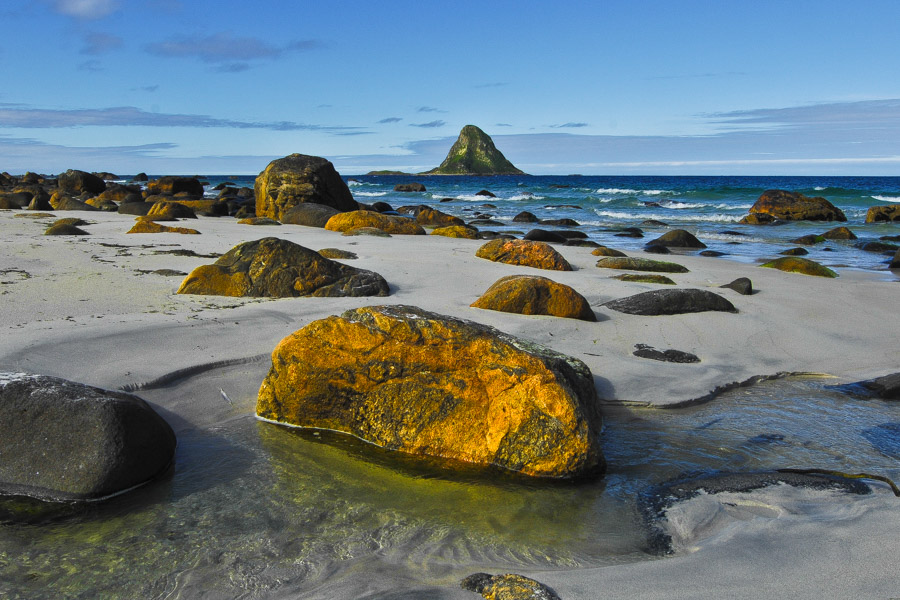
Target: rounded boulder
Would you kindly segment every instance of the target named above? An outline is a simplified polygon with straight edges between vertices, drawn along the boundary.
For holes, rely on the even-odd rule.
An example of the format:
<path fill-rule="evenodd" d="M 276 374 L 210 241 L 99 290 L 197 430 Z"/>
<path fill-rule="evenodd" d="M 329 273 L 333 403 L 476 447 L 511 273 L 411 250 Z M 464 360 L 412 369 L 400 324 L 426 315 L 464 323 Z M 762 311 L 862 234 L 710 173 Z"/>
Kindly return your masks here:
<path fill-rule="evenodd" d="M 555 282 L 545 277 L 526 275 L 513 275 L 499 279 L 476 301 L 471 306 L 475 308 L 527 315 L 544 315 L 588 321 L 596 321 L 596 317 L 587 300 L 579 293 L 569 286 Z"/>
<path fill-rule="evenodd" d="M 294 154 L 273 161 L 257 176 L 254 187 L 257 216 L 273 218 L 280 221 L 287 210 L 302 203 L 324 204 L 340 211 L 349 211 L 356 210 L 358 206 L 346 184 L 335 169 L 332 163 L 324 158 L 300 154 Z"/>

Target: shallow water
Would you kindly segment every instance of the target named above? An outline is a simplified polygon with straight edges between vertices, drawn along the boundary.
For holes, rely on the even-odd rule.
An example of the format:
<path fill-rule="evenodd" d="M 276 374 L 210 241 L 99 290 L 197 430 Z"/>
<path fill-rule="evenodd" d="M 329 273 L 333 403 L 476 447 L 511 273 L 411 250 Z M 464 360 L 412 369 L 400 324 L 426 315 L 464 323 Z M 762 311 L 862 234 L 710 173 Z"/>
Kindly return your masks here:
<path fill-rule="evenodd" d="M 409 460 L 340 435 L 291 430 L 243 416 L 210 431 L 191 430 L 181 433 L 174 472 L 136 493 L 80 508 L 12 500 L 0 501 L 0 596 L 9 598 L 58 597 L 188 598 L 289 597 L 391 597 L 391 591 L 424 586 L 437 589 L 456 586 L 460 578 L 487 565 L 510 570 L 598 565 L 651 559 L 643 551 L 647 535 L 635 501 L 643 490 L 687 472 L 747 471 L 792 467 L 874 472 L 899 479 L 900 404 L 850 397 L 826 387 L 830 380 L 802 379 L 773 381 L 731 391 L 708 404 L 684 409 L 607 408 L 604 446 L 610 470 L 602 480 L 577 484 L 536 483 L 493 472 L 469 469 L 446 472 L 441 464 Z M 217 389 L 217 374 L 211 371 L 191 381 L 187 389 L 203 383 Z"/>

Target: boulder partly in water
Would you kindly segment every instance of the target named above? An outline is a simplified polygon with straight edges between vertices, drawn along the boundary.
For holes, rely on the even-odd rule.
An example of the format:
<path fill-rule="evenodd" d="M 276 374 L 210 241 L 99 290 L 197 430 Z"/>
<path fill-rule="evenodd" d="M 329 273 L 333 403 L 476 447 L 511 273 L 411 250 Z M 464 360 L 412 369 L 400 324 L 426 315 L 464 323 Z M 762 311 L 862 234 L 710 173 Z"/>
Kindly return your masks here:
<path fill-rule="evenodd" d="M 501 468 L 531 476 L 550 478 L 573 478 L 597 474 L 604 465 L 600 442 L 601 418 L 591 372 L 581 361 L 473 322 L 445 316 L 410 306 L 372 306 L 353 310 L 311 323 L 280 342 L 272 354 L 272 366 L 259 391 L 256 415 L 266 420 L 287 425 L 326 429 L 347 433 L 379 446 L 415 455 L 436 457 Z"/>
<path fill-rule="evenodd" d="M 126 393 L 106 390 L 47 376 L 0 373 L 0 467 L 0 492 L 58 500 L 76 500 L 97 499 L 120 493 L 147 482 L 166 471 L 174 459 L 176 440 L 171 427 L 140 398 Z"/>

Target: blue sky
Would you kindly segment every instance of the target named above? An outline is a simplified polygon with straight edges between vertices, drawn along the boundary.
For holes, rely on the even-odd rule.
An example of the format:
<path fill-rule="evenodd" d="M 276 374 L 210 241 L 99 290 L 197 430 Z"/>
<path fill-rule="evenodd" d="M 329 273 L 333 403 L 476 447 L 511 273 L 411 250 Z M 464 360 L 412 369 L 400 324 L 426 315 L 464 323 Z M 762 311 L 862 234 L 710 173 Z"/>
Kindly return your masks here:
<path fill-rule="evenodd" d="M 114 172 L 256 174 L 271 160 L 295 152 L 328 157 L 342 174 L 359 174 L 375 169 L 427 170 L 439 164 L 464 124 L 478 124 L 517 167 L 534 174 L 801 174 L 900 175 L 900 45 L 897 41 L 900 1 L 607 1 L 554 3 L 531 1 L 382 2 L 277 0 L 2 0 L 0 15 L 4 33 L 0 38 L 0 171 L 57 173 L 68 168 Z"/>

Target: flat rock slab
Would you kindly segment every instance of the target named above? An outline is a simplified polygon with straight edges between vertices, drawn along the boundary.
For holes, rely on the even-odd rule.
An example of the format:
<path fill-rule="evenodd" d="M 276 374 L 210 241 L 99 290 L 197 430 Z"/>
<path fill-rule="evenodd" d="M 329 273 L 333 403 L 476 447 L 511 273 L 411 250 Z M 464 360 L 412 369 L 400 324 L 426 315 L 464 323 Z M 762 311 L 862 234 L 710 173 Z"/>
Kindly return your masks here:
<path fill-rule="evenodd" d="M 57 500 L 97 499 L 123 492 L 150 480 L 167 470 L 174 458 L 176 439 L 171 427 L 140 398 L 126 393 L 105 390 L 48 376 L 4 373 L 0 377 L 0 492 Z"/>
<path fill-rule="evenodd" d="M 631 296 L 608 302 L 604 306 L 623 313 L 649 316 L 670 315 L 711 311 L 738 312 L 733 304 L 722 296 L 706 290 L 694 289 L 661 289 L 641 293 Z"/>
<path fill-rule="evenodd" d="M 696 363 L 700 362 L 700 358 L 693 354 L 675 349 L 660 350 L 645 344 L 637 344 L 632 355 L 642 358 L 650 359 L 664 362 L 681 363 Z"/>
<path fill-rule="evenodd" d="M 177 293 L 242 297 L 291 297 L 310 296 L 323 297 L 362 296 L 386 296 L 389 292 L 389 285 L 379 274 L 339 263 L 326 258 L 317 252 L 286 240 L 270 237 L 235 246 L 211 265 L 203 265 L 193 270 L 182 283 Z"/>
<path fill-rule="evenodd" d="M 649 272 L 680 273 L 690 272 L 687 268 L 679 264 L 666 261 L 662 261 L 643 258 L 631 257 L 608 257 L 600 259 L 595 265 L 600 268 L 607 268 L 623 270 L 631 270 Z"/>
<path fill-rule="evenodd" d="M 794 256 L 788 256 L 782 258 L 767 262 L 759 266 L 777 269 L 782 271 L 814 276 L 829 278 L 835 278 L 839 275 L 834 271 L 814 261 Z"/>
<path fill-rule="evenodd" d="M 325 429 L 347 433 L 386 449 L 495 467 L 531 476 L 549 478 L 575 478 L 598 474 L 604 465 L 599 437 L 602 423 L 592 373 L 582 361 L 473 322 L 432 313 L 414 306 L 367 306 L 314 322 L 282 340 L 272 354 L 272 366 L 259 391 L 256 412 L 262 419 L 286 425 Z"/>

